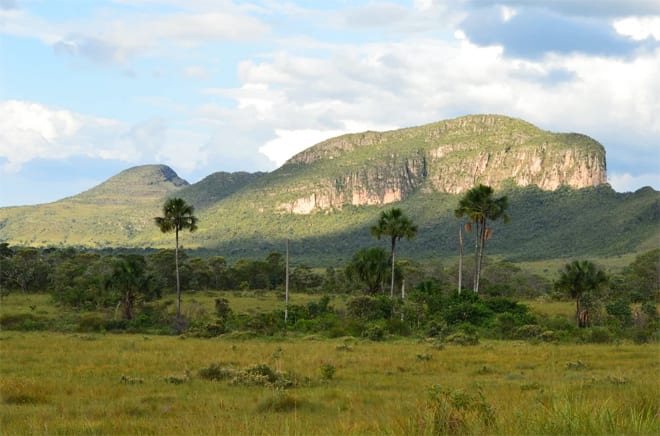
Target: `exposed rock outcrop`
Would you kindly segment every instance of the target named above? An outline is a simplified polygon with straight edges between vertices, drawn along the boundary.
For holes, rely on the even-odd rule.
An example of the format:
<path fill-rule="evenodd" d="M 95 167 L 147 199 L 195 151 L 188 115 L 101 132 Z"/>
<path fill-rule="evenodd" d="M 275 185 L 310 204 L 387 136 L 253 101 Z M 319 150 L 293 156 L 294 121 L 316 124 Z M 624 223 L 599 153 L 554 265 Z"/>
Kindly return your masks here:
<path fill-rule="evenodd" d="M 521 186 L 535 185 L 544 190 L 554 190 L 562 186 L 581 188 L 607 183 L 606 175 L 605 152 L 601 144 L 582 134 L 560 134 L 543 131 L 524 121 L 496 115 L 481 115 L 464 117 L 423 126 L 381 133 L 368 132 L 343 136 L 327 140 L 294 156 L 285 166 L 310 166 L 318 177 L 313 186 L 301 184 L 293 189 L 301 195 L 280 205 L 279 209 L 290 213 L 306 214 L 330 208 L 340 208 L 345 205 L 365 205 L 384 204 L 400 201 L 419 189 L 459 194 L 482 182 L 497 188 L 509 184 Z"/>

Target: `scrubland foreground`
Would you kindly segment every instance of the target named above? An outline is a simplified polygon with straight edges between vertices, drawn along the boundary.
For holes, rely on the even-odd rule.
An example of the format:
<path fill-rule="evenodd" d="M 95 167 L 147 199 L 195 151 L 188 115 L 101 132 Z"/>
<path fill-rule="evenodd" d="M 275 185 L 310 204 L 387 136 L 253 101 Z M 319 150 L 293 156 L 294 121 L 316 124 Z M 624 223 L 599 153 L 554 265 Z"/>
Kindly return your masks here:
<path fill-rule="evenodd" d="M 656 344 L 556 344 L 509 341 L 485 341 L 473 346 L 446 345 L 413 339 L 373 342 L 351 338 L 321 339 L 317 337 L 243 340 L 222 338 L 207 339 L 123 334 L 80 334 L 0 331 L 0 433 L 4 435 L 151 434 L 155 435 L 260 434 L 276 435 L 363 434 L 421 435 L 440 434 L 590 434 L 652 435 L 660 433 L 660 348 Z"/>

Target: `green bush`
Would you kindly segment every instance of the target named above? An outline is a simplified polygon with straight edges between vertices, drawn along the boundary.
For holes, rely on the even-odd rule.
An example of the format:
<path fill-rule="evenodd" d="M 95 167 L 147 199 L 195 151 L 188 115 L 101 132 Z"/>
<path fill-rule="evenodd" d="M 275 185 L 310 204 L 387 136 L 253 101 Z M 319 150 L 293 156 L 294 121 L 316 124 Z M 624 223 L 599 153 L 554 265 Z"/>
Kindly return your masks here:
<path fill-rule="evenodd" d="M 234 377 L 236 371 L 232 367 L 231 365 L 225 364 L 216 363 L 212 363 L 209 367 L 200 369 L 198 372 L 198 376 L 203 379 L 208 380 L 216 381 L 223 380 L 228 380 Z"/>
<path fill-rule="evenodd" d="M 617 321 L 617 327 L 624 327 L 628 326 L 632 324 L 633 317 L 629 302 L 625 299 L 621 298 L 606 304 L 606 309 L 607 313 Z"/>
<path fill-rule="evenodd" d="M 282 389 L 295 386 L 296 384 L 296 377 L 292 374 L 279 372 L 274 370 L 265 364 L 256 364 L 245 369 L 234 372 L 233 377 L 229 383 L 233 385 L 254 386 L 262 386 L 273 387 Z"/>
<path fill-rule="evenodd" d="M 540 325 L 526 325 L 518 327 L 514 332 L 513 336 L 518 339 L 534 339 L 540 337 L 544 332 L 543 328 Z"/>
<path fill-rule="evenodd" d="M 80 317 L 78 324 L 77 332 L 100 332 L 105 330 L 106 321 L 101 315 L 95 314 L 85 314 Z"/>
<path fill-rule="evenodd" d="M 429 389 L 429 398 L 421 410 L 421 415 L 416 421 L 420 423 L 419 434 L 490 434 L 495 423 L 495 413 L 492 407 L 486 400 L 480 390 L 475 394 L 445 389 L 436 385 Z"/>
<path fill-rule="evenodd" d="M 23 314 L 5 314 L 0 317 L 0 330 L 36 331 L 46 330 L 50 323 L 46 318 L 40 317 L 30 313 Z"/>
<path fill-rule="evenodd" d="M 586 332 L 583 337 L 584 340 L 589 343 L 607 343 L 613 341 L 613 336 L 611 332 L 607 328 L 603 327 L 596 326 L 586 330 Z"/>
<path fill-rule="evenodd" d="M 333 379 L 336 372 L 336 368 L 334 365 L 330 364 L 324 364 L 320 367 L 321 379 L 323 381 L 329 381 Z"/>
<path fill-rule="evenodd" d="M 355 319 L 359 319 L 363 321 L 372 321 L 380 319 L 387 319 L 391 318 L 393 311 L 394 303 L 390 298 L 382 296 L 375 297 L 365 296 L 351 298 L 347 303 L 347 317 Z"/>
<path fill-rule="evenodd" d="M 449 335 L 445 338 L 445 342 L 452 344 L 465 346 L 476 345 L 479 343 L 479 339 L 478 334 L 476 329 L 473 325 L 465 323 L 459 326 L 458 331 L 454 333 Z"/>
<path fill-rule="evenodd" d="M 379 323 L 374 322 L 367 325 L 364 331 L 362 336 L 372 341 L 382 341 L 385 337 L 385 328 Z"/>

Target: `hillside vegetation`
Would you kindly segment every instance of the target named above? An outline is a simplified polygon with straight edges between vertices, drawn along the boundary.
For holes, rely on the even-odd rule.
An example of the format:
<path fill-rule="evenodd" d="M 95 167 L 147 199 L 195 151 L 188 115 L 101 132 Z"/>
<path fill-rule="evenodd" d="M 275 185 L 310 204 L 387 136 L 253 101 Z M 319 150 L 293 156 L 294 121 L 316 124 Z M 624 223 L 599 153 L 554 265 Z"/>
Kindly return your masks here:
<path fill-rule="evenodd" d="M 422 260 L 456 256 L 458 221 L 453 215 L 460 193 L 477 183 L 487 183 L 510 197 L 510 225 L 497 224 L 488 254 L 514 260 L 529 260 L 591 256 L 607 257 L 637 253 L 657 246 L 659 234 L 660 195 L 649 187 L 634 193 L 616 193 L 606 184 L 604 147 L 586 135 L 545 132 L 521 120 L 492 115 L 479 115 L 387 132 L 366 132 L 329 139 L 300 153 L 272 173 L 215 173 L 191 186 L 167 166 L 152 165 L 128 169 L 89 191 L 53 203 L 0 209 L 0 241 L 13 245 L 36 246 L 125 247 L 129 248 L 170 247 L 172 238 L 159 232 L 153 223 L 165 199 L 177 194 L 195 206 L 200 230 L 181 239 L 186 248 L 233 258 L 262 258 L 270 251 L 281 251 L 286 238 L 292 239 L 292 255 L 315 267 L 345 261 L 359 248 L 376 244 L 367 231 L 382 210 L 394 206 L 403 209 L 420 228 L 417 239 L 400 244 L 401 255 Z"/>

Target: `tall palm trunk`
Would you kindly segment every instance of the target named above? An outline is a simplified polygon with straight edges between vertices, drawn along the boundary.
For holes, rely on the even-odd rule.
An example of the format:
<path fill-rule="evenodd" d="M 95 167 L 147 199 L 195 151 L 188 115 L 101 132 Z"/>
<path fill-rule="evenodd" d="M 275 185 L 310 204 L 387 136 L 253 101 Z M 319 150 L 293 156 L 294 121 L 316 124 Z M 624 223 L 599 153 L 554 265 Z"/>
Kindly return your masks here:
<path fill-rule="evenodd" d="M 475 221 L 475 261 L 473 279 L 473 290 L 476 294 L 478 292 L 479 270 L 479 261 L 478 263 L 479 255 L 479 243 L 480 225 L 480 221 Z"/>
<path fill-rule="evenodd" d="M 462 286 L 462 272 L 463 250 L 463 240 L 462 229 L 462 225 L 463 224 L 459 225 L 459 257 L 458 280 L 458 293 L 461 294 Z"/>
<path fill-rule="evenodd" d="M 391 258 L 391 270 L 392 268 L 391 275 L 391 299 L 394 299 L 394 278 L 395 256 L 395 248 L 396 238 L 392 237 Z"/>
<path fill-rule="evenodd" d="M 177 298 L 177 320 L 180 320 L 181 316 L 181 294 L 180 287 L 179 264 L 178 258 L 179 238 L 179 232 L 177 227 L 175 231 L 175 241 L 176 239 L 175 248 L 175 264 L 176 276 Z"/>
<path fill-rule="evenodd" d="M 475 292 L 479 293 L 479 286 L 481 271 L 482 270 L 485 247 L 486 233 L 487 231 L 486 222 L 484 219 L 479 229 L 479 240 L 480 238 L 479 256 L 477 260 L 477 271 L 475 287 Z"/>

